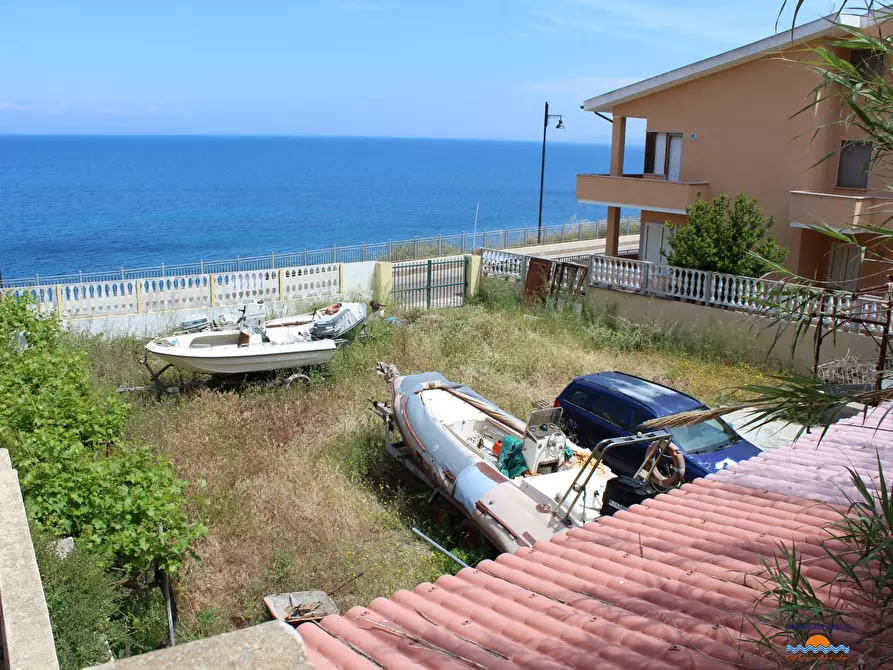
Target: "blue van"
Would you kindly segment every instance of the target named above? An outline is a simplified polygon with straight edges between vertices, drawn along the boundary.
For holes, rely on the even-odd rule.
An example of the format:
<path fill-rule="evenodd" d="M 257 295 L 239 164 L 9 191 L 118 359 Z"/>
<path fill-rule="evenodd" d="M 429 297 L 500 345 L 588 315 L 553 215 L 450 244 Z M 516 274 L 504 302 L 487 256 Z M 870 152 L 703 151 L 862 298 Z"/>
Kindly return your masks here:
<path fill-rule="evenodd" d="M 665 386 L 623 372 L 602 372 L 575 378 L 556 399 L 555 406 L 563 407 L 563 415 L 568 433 L 582 446 L 592 448 L 603 439 L 635 434 L 637 427 L 646 421 L 680 412 L 707 408 L 704 404 L 685 394 Z M 688 427 L 672 429 L 673 441 L 686 457 L 685 481 L 690 481 L 761 453 L 760 449 L 737 434 L 731 426 L 721 419 L 713 419 Z M 643 462 L 647 445 L 636 445 L 623 449 L 618 447 L 606 453 L 605 462 L 616 474 L 633 475 Z"/>

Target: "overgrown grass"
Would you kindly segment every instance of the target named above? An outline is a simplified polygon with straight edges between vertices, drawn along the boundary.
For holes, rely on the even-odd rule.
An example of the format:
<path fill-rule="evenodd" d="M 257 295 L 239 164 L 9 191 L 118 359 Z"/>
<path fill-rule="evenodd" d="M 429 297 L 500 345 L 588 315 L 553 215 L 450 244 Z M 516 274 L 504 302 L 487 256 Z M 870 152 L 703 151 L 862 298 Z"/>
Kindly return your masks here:
<path fill-rule="evenodd" d="M 536 319 L 524 318 L 530 311 L 507 292 L 489 290 L 477 303 L 454 309 L 400 314 L 402 326 L 378 320 L 370 323 L 370 337 L 340 350 L 330 365 L 312 373 L 309 385 L 291 389 L 247 388 L 238 392 L 202 391 L 183 397 L 134 396 L 129 435 L 174 460 L 184 478 L 207 484 L 192 495 L 192 511 L 210 532 L 195 545 L 202 562 L 187 562 L 176 584 L 184 639 L 203 636 L 266 619 L 261 596 L 282 591 L 318 589 L 332 591 L 361 571 L 363 575 L 334 595 L 342 610 L 436 577 L 456 567 L 409 532 L 415 524 L 453 550 L 459 542 L 458 516 L 444 528 L 436 526 L 428 491 L 384 451 L 382 423 L 368 411 L 370 397 L 389 399 L 389 388 L 374 372 L 375 361 L 391 362 L 407 373 L 437 369 L 452 380 L 462 381 L 516 415 L 527 416 L 534 400 L 553 398 L 575 375 L 607 369 L 621 370 L 664 382 L 711 403 L 728 387 L 771 382 L 766 371 L 740 362 L 740 352 L 726 351 L 721 344 L 676 331 L 628 325 L 609 315 L 579 318 L 572 312 L 535 312 Z M 93 353 L 95 382 L 105 388 L 145 377 L 135 362 L 140 343 L 129 340 L 85 340 Z M 488 554 L 485 547 L 458 551 L 473 562 Z"/>

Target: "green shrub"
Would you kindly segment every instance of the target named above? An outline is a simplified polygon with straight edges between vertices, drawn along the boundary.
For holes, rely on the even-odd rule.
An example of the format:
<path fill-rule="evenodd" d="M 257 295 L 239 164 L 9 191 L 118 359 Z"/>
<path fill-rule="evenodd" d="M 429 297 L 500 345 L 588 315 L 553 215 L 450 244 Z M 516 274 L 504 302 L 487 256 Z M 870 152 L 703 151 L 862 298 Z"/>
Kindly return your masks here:
<path fill-rule="evenodd" d="M 749 200 L 742 192 L 732 201 L 724 194 L 708 202 L 698 197 L 695 203 L 686 207 L 688 223 L 683 225 L 667 222 L 673 231 L 671 249 L 667 255 L 669 265 L 700 270 L 748 276 L 758 276 L 785 261 L 788 249 L 776 243 L 773 237 L 766 235 L 775 219 L 763 217 L 755 198 Z"/>
<path fill-rule="evenodd" d="M 114 396 L 99 397 L 89 384 L 90 366 L 85 356 L 68 345 L 57 320 L 41 318 L 32 308 L 28 299 L 0 299 L 0 446 L 9 448 L 14 467 L 18 470 L 25 504 L 36 522 L 56 535 L 73 535 L 83 546 L 96 554 L 106 566 L 114 566 L 131 578 L 147 571 L 154 565 L 175 574 L 193 540 L 205 530 L 201 526 L 190 523 L 184 510 L 186 482 L 177 479 L 172 463 L 122 439 L 128 408 Z M 17 332 L 24 333 L 28 348 L 9 346 L 7 338 Z M 159 536 L 158 524 L 164 524 L 166 538 L 163 543 Z"/>

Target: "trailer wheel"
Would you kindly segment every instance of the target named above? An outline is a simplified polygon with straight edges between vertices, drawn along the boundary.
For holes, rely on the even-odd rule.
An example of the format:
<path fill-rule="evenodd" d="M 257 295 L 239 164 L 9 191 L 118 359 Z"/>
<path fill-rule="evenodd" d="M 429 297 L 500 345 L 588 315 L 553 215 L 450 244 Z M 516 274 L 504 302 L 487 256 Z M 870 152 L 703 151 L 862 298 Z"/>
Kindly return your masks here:
<path fill-rule="evenodd" d="M 301 373 L 295 373 L 286 378 L 283 383 L 284 388 L 288 389 L 292 388 L 293 384 L 297 381 L 299 381 L 305 384 L 309 384 L 310 380 L 308 376 Z"/>
<path fill-rule="evenodd" d="M 463 549 L 472 550 L 477 549 L 483 545 L 483 536 L 477 527 L 465 518 L 457 529 L 458 539 L 459 544 Z"/>
<path fill-rule="evenodd" d="M 450 503 L 438 495 L 434 503 L 433 515 L 433 519 L 436 526 L 442 529 L 451 529 L 454 525 L 452 518 L 452 511 Z"/>

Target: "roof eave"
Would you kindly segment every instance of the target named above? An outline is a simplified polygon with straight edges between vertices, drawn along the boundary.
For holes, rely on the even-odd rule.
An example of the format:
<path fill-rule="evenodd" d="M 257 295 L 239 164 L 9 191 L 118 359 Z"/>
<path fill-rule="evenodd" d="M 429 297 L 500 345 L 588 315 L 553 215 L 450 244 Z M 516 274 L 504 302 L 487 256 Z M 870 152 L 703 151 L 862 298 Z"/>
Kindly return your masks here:
<path fill-rule="evenodd" d="M 584 111 L 595 112 L 613 112 L 614 106 L 628 102 L 715 72 L 721 71 L 795 44 L 808 41 L 824 35 L 831 35 L 839 25 L 857 28 L 866 28 L 873 20 L 866 15 L 841 15 L 822 18 L 795 28 L 791 31 L 784 31 L 758 41 L 606 93 L 586 100 L 583 105 Z"/>

